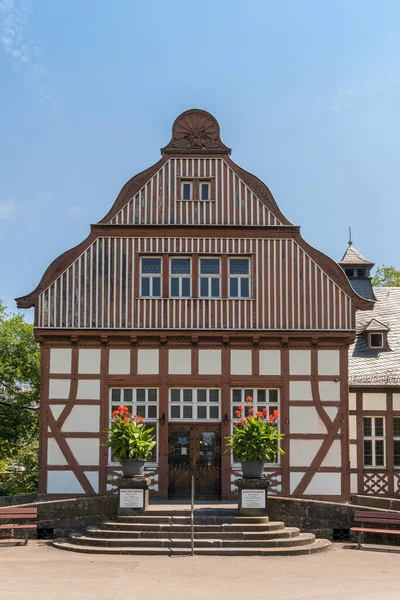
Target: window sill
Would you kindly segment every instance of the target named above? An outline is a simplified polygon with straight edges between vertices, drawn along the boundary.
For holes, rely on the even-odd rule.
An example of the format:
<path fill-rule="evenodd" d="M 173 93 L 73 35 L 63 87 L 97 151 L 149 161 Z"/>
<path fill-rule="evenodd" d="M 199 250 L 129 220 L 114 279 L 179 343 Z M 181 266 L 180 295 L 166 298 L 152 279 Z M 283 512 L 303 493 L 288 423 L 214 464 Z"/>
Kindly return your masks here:
<path fill-rule="evenodd" d="M 176 201 L 179 202 L 202 202 L 204 203 L 215 202 L 215 199 L 201 200 L 203 199 L 189 199 L 177 198 Z"/>

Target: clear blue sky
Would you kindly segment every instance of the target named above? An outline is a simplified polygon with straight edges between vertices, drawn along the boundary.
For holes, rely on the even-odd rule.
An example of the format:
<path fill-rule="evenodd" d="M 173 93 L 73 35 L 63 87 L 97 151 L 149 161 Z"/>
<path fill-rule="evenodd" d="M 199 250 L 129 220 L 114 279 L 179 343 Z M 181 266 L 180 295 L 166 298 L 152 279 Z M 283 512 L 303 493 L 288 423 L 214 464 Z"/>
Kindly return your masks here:
<path fill-rule="evenodd" d="M 102 219 L 128 178 L 160 159 L 159 148 L 169 142 L 171 124 L 178 114 L 192 107 L 209 110 L 220 122 L 223 141 L 233 149 L 232 159 L 265 180 L 285 215 L 294 223 L 301 225 L 304 239 L 338 261 L 346 248 L 348 225 L 352 226 L 355 247 L 372 262 L 399 267 L 400 179 L 400 3 L 396 0 L 285 0 L 204 0 L 200 2 L 153 0 L 0 0 L 0 297 L 14 311 L 14 297 L 31 292 L 52 260 L 87 236 L 90 224 Z"/>

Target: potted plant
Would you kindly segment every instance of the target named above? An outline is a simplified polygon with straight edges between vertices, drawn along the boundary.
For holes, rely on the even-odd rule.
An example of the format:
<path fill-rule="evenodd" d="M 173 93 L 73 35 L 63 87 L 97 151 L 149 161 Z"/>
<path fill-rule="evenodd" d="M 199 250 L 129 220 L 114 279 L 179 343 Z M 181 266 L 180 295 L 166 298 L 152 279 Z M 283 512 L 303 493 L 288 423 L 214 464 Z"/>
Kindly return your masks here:
<path fill-rule="evenodd" d="M 240 404 L 235 412 L 238 419 L 234 424 L 233 433 L 225 438 L 227 441 L 228 450 L 233 456 L 235 462 L 241 462 L 242 466 L 243 477 L 248 478 L 261 478 L 265 462 L 275 462 L 277 458 L 278 454 L 284 454 L 283 449 L 278 445 L 278 441 L 282 439 L 285 435 L 278 432 L 277 425 L 279 417 L 279 411 L 275 410 L 269 416 L 267 407 L 254 414 L 254 408 L 250 407 L 248 410 L 248 416 L 244 417 L 244 407 Z M 252 402 L 252 397 L 248 396 L 245 402 Z"/>
<path fill-rule="evenodd" d="M 112 414 L 114 422 L 111 428 L 106 429 L 108 436 L 108 440 L 105 445 L 111 448 L 111 452 L 114 457 L 118 458 L 121 464 L 123 475 L 127 477 L 138 475 L 142 476 L 144 471 L 144 465 L 146 461 L 151 455 L 154 447 L 156 443 L 154 435 L 152 435 L 154 428 L 147 428 L 144 418 L 134 415 L 129 414 L 128 406 L 119 406 Z"/>

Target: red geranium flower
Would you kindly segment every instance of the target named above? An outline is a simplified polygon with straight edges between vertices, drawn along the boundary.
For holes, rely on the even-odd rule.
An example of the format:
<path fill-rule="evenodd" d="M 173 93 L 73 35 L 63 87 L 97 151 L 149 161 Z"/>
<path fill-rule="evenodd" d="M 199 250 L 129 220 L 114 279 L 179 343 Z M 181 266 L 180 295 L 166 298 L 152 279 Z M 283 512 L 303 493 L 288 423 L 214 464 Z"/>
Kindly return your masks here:
<path fill-rule="evenodd" d="M 129 417 L 125 416 L 122 421 L 123 423 L 127 423 L 128 422 L 128 418 Z"/>
<path fill-rule="evenodd" d="M 273 422 L 275 420 L 275 416 L 272 414 L 270 414 L 269 417 L 268 417 L 271 422 Z"/>
<path fill-rule="evenodd" d="M 250 414 L 254 413 L 254 408 L 252 407 L 249 408 L 249 412 Z"/>
<path fill-rule="evenodd" d="M 245 402 L 252 402 L 253 400 L 252 396 L 248 395 L 245 400 L 247 401 Z"/>
<path fill-rule="evenodd" d="M 258 418 L 262 418 L 263 414 L 261 411 L 257 411 L 256 415 L 257 415 Z"/>
<path fill-rule="evenodd" d="M 274 413 L 274 417 L 277 418 L 278 418 L 280 414 L 279 410 L 275 409 L 273 415 Z"/>
<path fill-rule="evenodd" d="M 240 410 L 236 410 L 235 413 L 235 414 L 238 418 L 239 416 L 240 418 L 241 412 Z"/>
<path fill-rule="evenodd" d="M 265 407 L 262 412 L 263 412 L 263 415 L 267 415 L 268 413 L 268 409 L 269 408 Z"/>
<path fill-rule="evenodd" d="M 243 405 L 239 405 L 238 408 L 239 410 L 243 410 L 244 409 Z"/>

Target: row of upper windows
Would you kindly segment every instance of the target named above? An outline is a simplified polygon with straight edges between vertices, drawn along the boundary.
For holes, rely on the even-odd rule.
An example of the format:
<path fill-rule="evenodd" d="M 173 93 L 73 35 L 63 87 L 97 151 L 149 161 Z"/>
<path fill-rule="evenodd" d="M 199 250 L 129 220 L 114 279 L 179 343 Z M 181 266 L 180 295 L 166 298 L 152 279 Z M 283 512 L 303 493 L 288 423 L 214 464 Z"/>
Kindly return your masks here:
<path fill-rule="evenodd" d="M 193 261 L 198 259 L 199 297 L 204 298 L 221 298 L 222 261 L 220 257 L 205 258 L 201 257 L 197 259 L 186 257 L 174 258 L 169 259 L 169 297 L 186 298 L 192 297 L 192 283 Z M 250 258 L 228 258 L 228 297 L 233 298 L 250 298 Z M 140 292 L 141 297 L 162 297 L 162 257 L 141 257 Z"/>

